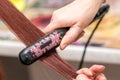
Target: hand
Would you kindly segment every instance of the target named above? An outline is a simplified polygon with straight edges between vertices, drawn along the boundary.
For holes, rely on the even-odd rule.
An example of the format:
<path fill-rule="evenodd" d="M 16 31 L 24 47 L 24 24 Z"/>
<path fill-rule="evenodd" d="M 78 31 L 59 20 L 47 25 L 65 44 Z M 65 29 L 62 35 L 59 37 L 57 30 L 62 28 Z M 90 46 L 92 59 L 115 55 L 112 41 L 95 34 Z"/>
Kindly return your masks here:
<path fill-rule="evenodd" d="M 93 65 L 92 67 L 88 68 L 83 68 L 77 71 L 78 76 L 77 77 L 76 79 L 72 79 L 75 80 L 107 80 L 103 73 L 101 72 L 106 68 L 104 66 L 100 65 Z"/>
<path fill-rule="evenodd" d="M 66 27 L 70 27 L 69 32 L 68 30 L 66 34 L 63 38 L 61 42 L 60 47 L 62 50 L 66 48 L 65 47 L 75 41 L 79 38 L 84 34 L 83 30 L 92 20 L 96 14 L 97 12 L 104 0 L 76 0 L 71 3 L 62 8 L 58 9 L 59 10 L 54 11 L 52 18 L 49 24 L 44 30 L 45 33 L 47 33 L 51 32 L 56 29 Z"/>

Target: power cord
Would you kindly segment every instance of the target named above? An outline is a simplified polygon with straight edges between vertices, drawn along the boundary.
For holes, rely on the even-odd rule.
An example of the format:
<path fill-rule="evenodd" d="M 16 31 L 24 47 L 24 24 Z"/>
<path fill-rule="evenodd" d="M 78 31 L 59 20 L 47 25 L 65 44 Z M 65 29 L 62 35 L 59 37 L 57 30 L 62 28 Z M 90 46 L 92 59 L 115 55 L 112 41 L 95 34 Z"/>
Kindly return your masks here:
<path fill-rule="evenodd" d="M 95 32 L 99 26 L 105 15 L 105 13 L 99 20 L 92 32 L 87 41 L 87 42 L 84 47 L 84 52 L 83 50 L 82 56 L 78 69 L 81 69 L 83 66 L 83 64 L 86 53 L 87 48 Z"/>

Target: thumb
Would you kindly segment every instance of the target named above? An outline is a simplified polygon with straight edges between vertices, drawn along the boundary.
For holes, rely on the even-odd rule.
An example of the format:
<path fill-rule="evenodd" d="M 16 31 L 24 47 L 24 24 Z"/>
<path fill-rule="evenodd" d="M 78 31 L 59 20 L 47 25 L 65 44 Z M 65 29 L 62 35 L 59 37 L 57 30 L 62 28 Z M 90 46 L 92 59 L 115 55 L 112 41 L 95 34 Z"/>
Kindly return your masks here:
<path fill-rule="evenodd" d="M 55 20 L 57 21 L 51 21 L 48 25 L 43 31 L 45 33 L 49 33 L 55 30 L 56 29 L 66 27 L 67 25 L 61 22 L 60 24 L 59 21 Z"/>
<path fill-rule="evenodd" d="M 52 21 L 51 23 L 49 23 L 45 29 L 43 29 L 44 34 L 45 33 L 49 33 L 55 30 L 55 29 L 58 25 L 53 23 Z"/>

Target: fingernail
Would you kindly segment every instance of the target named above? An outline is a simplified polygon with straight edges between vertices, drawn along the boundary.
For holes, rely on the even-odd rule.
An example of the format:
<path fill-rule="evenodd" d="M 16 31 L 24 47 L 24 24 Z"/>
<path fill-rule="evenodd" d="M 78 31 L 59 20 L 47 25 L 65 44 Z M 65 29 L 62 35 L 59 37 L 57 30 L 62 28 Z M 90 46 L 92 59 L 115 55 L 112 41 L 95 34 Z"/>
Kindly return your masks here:
<path fill-rule="evenodd" d="M 97 68 L 102 69 L 104 70 L 105 68 L 105 66 L 102 65 Z"/>
<path fill-rule="evenodd" d="M 94 76 L 93 75 L 91 71 L 88 71 L 88 73 L 90 76 Z"/>
<path fill-rule="evenodd" d="M 60 50 L 63 50 L 69 45 L 65 43 L 66 44 L 62 44 L 60 48 L 62 49 Z"/>

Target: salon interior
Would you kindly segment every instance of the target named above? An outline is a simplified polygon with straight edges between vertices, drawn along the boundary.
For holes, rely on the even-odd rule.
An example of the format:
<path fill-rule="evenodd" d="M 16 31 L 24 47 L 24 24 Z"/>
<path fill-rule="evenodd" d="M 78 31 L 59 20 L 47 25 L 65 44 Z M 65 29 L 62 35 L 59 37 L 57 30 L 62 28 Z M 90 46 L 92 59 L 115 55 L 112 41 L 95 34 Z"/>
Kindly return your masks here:
<path fill-rule="evenodd" d="M 99 19 L 96 21 L 92 23 L 85 28 L 85 33 L 83 37 L 79 38 L 79 39 L 68 46 L 67 46 L 65 50 L 61 50 L 59 47 L 55 48 L 55 49 L 60 57 L 77 70 L 78 69 L 84 54 L 85 52 L 85 55 L 83 61 L 83 67 L 89 67 L 95 64 L 103 65 L 107 68 L 103 71 L 108 80 L 119 80 L 120 76 L 120 36 L 119 38 L 120 32 L 120 0 L 107 0 L 106 3 L 110 5 L 109 11 L 106 13 L 94 34 L 88 43 L 90 36 L 94 29 Z M 45 65 L 39 60 L 38 60 L 33 63 L 29 65 L 26 65 L 22 64 L 19 58 L 19 54 L 26 46 L 8 27 L 4 21 L 0 18 L 0 74 L 1 80 L 66 80 L 66 78 L 61 75 L 54 70 L 49 67 Z M 43 30 L 49 23 L 51 19 L 53 11 L 58 9 L 72 2 L 74 0 L 9 0 L 12 5 L 18 10 L 26 17 L 28 18 L 31 23 L 41 30 Z M 85 47 L 87 43 L 89 44 Z"/>

